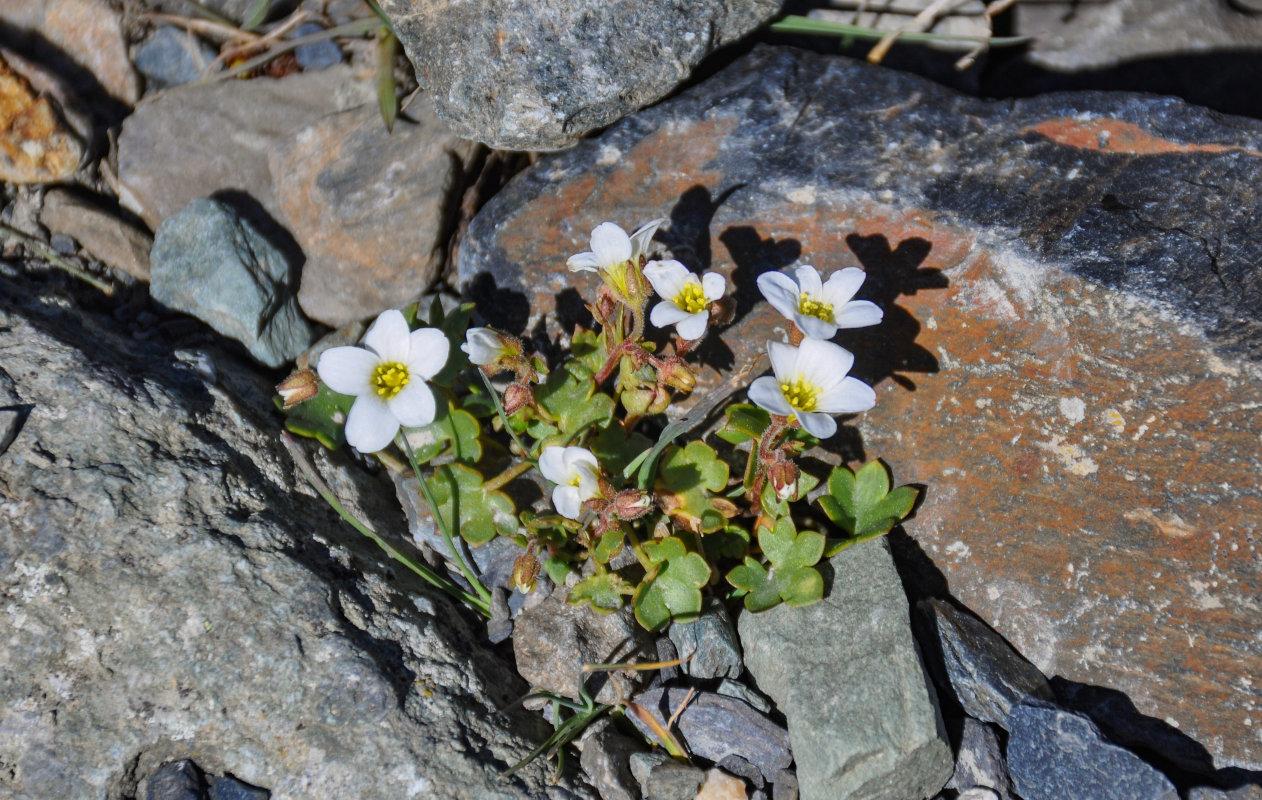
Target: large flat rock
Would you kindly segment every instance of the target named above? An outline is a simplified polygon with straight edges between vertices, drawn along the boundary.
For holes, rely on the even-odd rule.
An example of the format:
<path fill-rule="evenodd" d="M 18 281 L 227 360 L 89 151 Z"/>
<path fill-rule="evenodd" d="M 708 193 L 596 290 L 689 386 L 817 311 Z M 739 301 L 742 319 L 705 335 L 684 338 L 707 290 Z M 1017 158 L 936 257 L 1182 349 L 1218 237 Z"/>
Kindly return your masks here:
<path fill-rule="evenodd" d="M 1216 765 L 1262 766 L 1262 646 L 1256 634 L 1262 579 L 1257 538 L 1262 509 L 1262 423 L 1257 412 L 1262 383 L 1262 123 L 1225 117 L 1170 99 L 1119 94 L 1064 94 L 1017 102 L 981 102 L 900 73 L 787 49 L 760 49 L 706 83 L 526 172 L 475 218 L 459 264 L 460 279 L 488 314 L 519 330 L 531 323 L 526 303 L 572 321 L 581 307 L 569 287 L 592 288 L 594 278 L 566 273 L 563 258 L 586 248 L 587 233 L 604 219 L 629 227 L 662 215 L 671 220 L 658 239 L 691 267 L 722 270 L 738 288 L 738 321 L 702 353 L 718 364 L 742 365 L 784 329 L 753 288 L 759 272 L 808 262 L 826 269 L 859 263 L 871 276 L 861 295 L 885 306 L 883 325 L 838 338 L 857 353 L 856 374 L 878 387 L 878 405 L 833 444 L 845 458 L 887 458 L 898 481 L 926 483 L 926 499 L 907 528 L 959 597 L 1047 674 L 1124 691 L 1142 713 L 1176 726 L 1205 747 Z"/>

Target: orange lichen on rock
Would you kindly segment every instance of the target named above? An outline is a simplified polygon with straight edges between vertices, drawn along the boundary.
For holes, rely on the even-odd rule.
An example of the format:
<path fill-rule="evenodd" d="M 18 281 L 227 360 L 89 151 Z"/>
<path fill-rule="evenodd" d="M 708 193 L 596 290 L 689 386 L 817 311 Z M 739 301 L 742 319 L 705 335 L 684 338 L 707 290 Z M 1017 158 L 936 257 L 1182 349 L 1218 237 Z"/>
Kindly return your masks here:
<path fill-rule="evenodd" d="M 75 173 L 83 156 L 83 147 L 77 137 L 63 124 L 49 100 L 38 96 L 0 55 L 0 180 L 17 184 L 44 183 L 65 180 Z"/>
<path fill-rule="evenodd" d="M 1237 152 L 1262 158 L 1262 152 L 1239 146 L 1209 143 L 1199 144 L 1183 144 L 1156 136 L 1133 123 L 1111 118 L 1080 119 L 1061 117 L 1044 121 L 1021 130 L 1021 134 L 1036 133 L 1062 145 L 1087 150 L 1126 155 L 1151 155 L 1205 153 L 1215 154 Z"/>

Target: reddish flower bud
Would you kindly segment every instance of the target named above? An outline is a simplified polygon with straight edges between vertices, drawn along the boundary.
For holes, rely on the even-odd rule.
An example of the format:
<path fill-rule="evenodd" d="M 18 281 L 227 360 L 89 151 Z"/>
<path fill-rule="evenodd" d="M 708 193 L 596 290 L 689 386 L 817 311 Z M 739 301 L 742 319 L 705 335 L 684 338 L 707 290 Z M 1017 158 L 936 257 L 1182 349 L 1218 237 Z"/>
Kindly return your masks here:
<path fill-rule="evenodd" d="M 525 593 L 533 591 L 538 576 L 541 570 L 539 560 L 533 552 L 528 551 L 515 560 L 511 576 L 511 584 Z"/>
<path fill-rule="evenodd" d="M 524 407 L 533 403 L 533 394 L 530 386 L 520 383 L 513 383 L 508 386 L 504 393 L 503 404 L 505 413 L 510 415 Z"/>
<path fill-rule="evenodd" d="M 770 465 L 767 472 L 768 479 L 779 500 L 786 501 L 794 497 L 797 491 L 799 472 L 796 466 L 790 461 L 778 461 Z"/>
<path fill-rule="evenodd" d="M 318 393 L 319 385 L 316 373 L 309 369 L 304 369 L 293 373 L 278 385 L 276 386 L 276 390 L 283 400 L 283 409 L 287 410 L 298 404 L 310 399 Z"/>
<path fill-rule="evenodd" d="M 650 495 L 643 491 L 632 489 L 627 489 L 616 494 L 612 503 L 613 511 L 620 519 L 628 521 L 640 518 L 649 512 L 653 506 L 653 501 Z"/>

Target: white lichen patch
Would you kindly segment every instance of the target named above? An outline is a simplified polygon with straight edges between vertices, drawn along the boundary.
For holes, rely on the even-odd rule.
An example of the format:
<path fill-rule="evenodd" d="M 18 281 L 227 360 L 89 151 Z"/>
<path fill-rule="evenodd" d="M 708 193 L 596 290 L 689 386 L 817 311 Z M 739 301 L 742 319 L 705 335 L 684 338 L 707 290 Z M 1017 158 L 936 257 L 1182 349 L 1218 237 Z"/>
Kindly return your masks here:
<path fill-rule="evenodd" d="M 795 204 L 810 205 L 814 204 L 817 199 L 816 191 L 814 186 L 808 185 L 792 190 L 785 195 L 786 199 Z"/>
<path fill-rule="evenodd" d="M 971 555 L 971 549 L 964 541 L 957 540 L 945 547 L 945 552 L 949 555 L 958 560 L 963 560 L 968 559 Z"/>
<path fill-rule="evenodd" d="M 1062 435 L 1053 435 L 1049 441 L 1036 443 L 1037 447 L 1053 455 L 1067 472 L 1082 477 L 1096 473 L 1099 468 L 1097 462 L 1086 453 L 1081 446 L 1065 442 Z"/>
<path fill-rule="evenodd" d="M 603 166 L 610 166 L 618 163 L 621 159 L 623 155 L 622 151 L 618 148 L 610 144 L 606 144 L 601 147 L 596 164 Z"/>
<path fill-rule="evenodd" d="M 1101 413 L 1101 420 L 1115 435 L 1120 435 L 1124 432 L 1126 423 L 1122 414 L 1117 410 L 1113 408 L 1108 408 Z"/>
<path fill-rule="evenodd" d="M 1058 402 L 1060 412 L 1065 419 L 1072 425 L 1082 422 L 1085 417 L 1085 402 L 1080 398 L 1061 398 Z"/>

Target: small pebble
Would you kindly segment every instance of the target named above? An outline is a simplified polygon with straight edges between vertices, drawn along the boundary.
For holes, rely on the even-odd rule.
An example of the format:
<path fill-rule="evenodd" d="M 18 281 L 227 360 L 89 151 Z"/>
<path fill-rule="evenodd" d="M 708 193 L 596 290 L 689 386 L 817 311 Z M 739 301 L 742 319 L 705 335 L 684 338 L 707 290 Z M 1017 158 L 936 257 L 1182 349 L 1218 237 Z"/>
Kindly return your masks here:
<path fill-rule="evenodd" d="M 313 71 L 325 69 L 339 63 L 343 60 L 343 55 L 339 47 L 330 38 L 295 48 L 294 54 L 299 64 L 304 71 Z M 293 38 L 300 38 L 319 33 L 324 30 L 320 25 L 308 22 L 300 25 L 295 29 Z"/>

